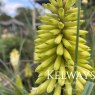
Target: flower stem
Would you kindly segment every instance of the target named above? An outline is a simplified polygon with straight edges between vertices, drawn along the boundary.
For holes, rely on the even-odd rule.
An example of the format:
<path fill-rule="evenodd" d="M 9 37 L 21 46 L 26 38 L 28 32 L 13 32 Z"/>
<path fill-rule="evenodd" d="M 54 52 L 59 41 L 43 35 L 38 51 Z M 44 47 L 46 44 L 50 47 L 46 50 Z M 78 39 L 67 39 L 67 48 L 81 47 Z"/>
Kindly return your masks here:
<path fill-rule="evenodd" d="M 73 89 L 72 93 L 73 91 L 72 95 L 76 95 L 76 80 L 77 74 L 76 74 L 78 62 L 78 48 L 79 40 L 79 36 L 80 22 L 80 12 L 81 4 L 81 0 L 77 0 L 78 12 L 77 24 L 77 28 L 76 39 L 76 46 L 75 53 L 74 66 L 74 73 L 75 75 L 72 86 L 73 87 L 72 91 Z"/>

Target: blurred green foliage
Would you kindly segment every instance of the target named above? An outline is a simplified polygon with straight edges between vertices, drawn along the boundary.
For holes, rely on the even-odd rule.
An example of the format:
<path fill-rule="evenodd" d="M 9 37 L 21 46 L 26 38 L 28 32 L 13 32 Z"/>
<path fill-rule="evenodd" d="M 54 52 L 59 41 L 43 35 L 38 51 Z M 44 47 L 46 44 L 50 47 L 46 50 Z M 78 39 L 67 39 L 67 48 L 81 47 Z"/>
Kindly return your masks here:
<path fill-rule="evenodd" d="M 82 27 L 83 29 L 88 31 L 88 33 L 86 39 L 87 37 L 87 43 L 91 48 L 91 53 L 90 51 L 91 55 L 91 59 L 95 64 L 95 3 L 93 2 L 91 1 L 93 0 L 88 0 L 90 1 L 86 4 L 82 4 L 82 8 L 84 11 L 84 16 L 85 22 Z M 93 66 L 92 62 L 91 63 Z"/>
<path fill-rule="evenodd" d="M 14 38 L 0 39 L 0 58 L 6 61 L 10 60 L 9 59 L 10 53 L 12 50 L 13 49 L 15 48 L 19 50 L 21 49 L 21 59 L 25 59 L 28 60 L 33 58 L 33 54 L 32 56 L 33 52 L 32 54 L 33 50 L 33 45 L 31 39 L 23 39 L 19 37 L 16 37 Z"/>

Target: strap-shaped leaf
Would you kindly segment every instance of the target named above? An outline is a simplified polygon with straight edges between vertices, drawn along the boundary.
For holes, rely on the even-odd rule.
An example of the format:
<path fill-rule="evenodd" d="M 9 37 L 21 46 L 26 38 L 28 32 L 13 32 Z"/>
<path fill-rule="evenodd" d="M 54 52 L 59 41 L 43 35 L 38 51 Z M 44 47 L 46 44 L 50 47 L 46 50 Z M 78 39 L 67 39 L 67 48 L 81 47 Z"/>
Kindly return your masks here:
<path fill-rule="evenodd" d="M 95 93 L 93 93 L 93 92 L 95 88 L 95 83 L 87 81 L 87 83 L 86 84 L 83 92 L 82 95 L 95 95 Z"/>

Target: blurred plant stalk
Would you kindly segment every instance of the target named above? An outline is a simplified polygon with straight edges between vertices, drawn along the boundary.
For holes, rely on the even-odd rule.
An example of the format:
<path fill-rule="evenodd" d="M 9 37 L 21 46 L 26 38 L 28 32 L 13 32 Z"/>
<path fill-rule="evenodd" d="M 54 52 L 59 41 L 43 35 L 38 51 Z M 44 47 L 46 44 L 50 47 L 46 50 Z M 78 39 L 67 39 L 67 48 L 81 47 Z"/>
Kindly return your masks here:
<path fill-rule="evenodd" d="M 23 85 L 22 80 L 19 74 L 18 76 L 17 74 L 16 79 L 16 83 L 17 87 L 20 87 L 18 88 L 23 89 Z"/>
<path fill-rule="evenodd" d="M 29 89 L 33 88 L 31 86 L 31 79 L 30 79 L 32 76 L 32 72 L 30 63 L 27 63 L 25 69 L 25 77 L 26 77 L 29 88 Z"/>
<path fill-rule="evenodd" d="M 32 72 L 31 67 L 29 63 L 26 64 L 25 73 L 25 77 L 27 78 L 31 78 L 32 76 Z"/>

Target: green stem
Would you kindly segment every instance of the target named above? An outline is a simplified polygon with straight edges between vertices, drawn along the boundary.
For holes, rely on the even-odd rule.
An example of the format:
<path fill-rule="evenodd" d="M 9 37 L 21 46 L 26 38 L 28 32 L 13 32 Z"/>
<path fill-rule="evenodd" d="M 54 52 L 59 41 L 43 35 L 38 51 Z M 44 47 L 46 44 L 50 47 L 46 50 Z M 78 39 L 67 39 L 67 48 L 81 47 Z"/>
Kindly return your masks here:
<path fill-rule="evenodd" d="M 30 79 L 28 77 L 27 81 L 29 89 L 30 91 L 32 87 L 31 86 Z"/>
<path fill-rule="evenodd" d="M 76 74 L 78 62 L 78 48 L 79 40 L 79 36 L 80 22 L 80 12 L 81 4 L 81 0 L 77 0 L 78 10 L 78 15 L 77 24 L 77 28 L 76 41 L 76 46 L 75 53 L 74 66 L 74 75 L 75 75 L 72 86 L 73 87 L 73 91 L 72 95 L 76 95 L 76 89 L 75 91 L 76 87 L 76 80 L 77 74 Z"/>

